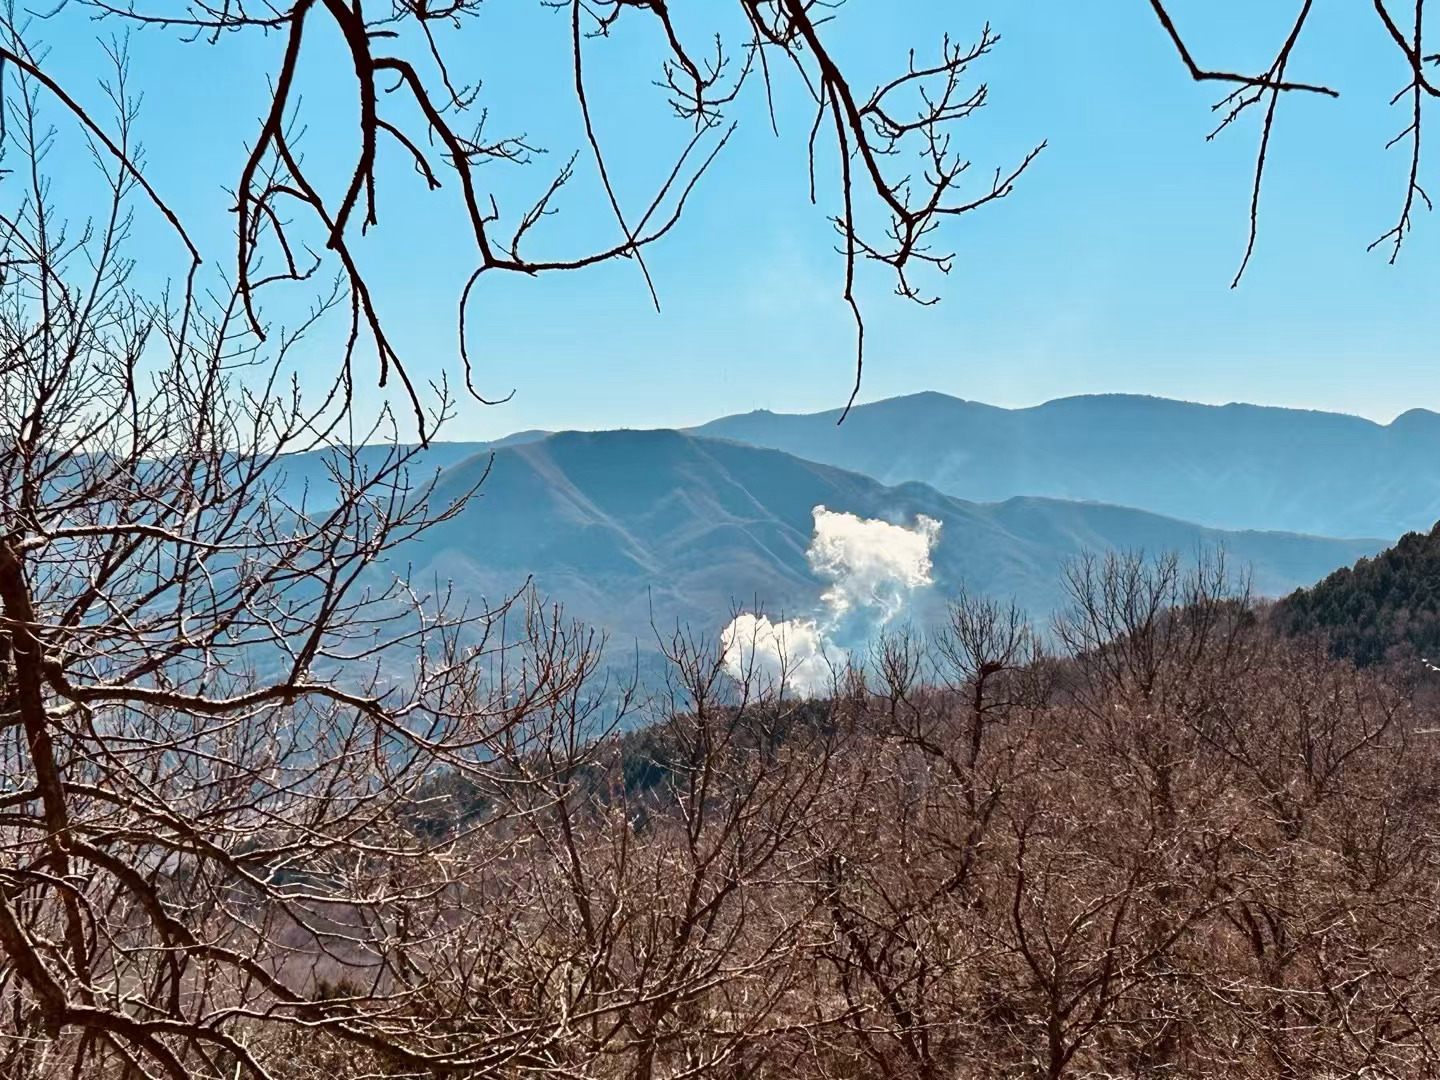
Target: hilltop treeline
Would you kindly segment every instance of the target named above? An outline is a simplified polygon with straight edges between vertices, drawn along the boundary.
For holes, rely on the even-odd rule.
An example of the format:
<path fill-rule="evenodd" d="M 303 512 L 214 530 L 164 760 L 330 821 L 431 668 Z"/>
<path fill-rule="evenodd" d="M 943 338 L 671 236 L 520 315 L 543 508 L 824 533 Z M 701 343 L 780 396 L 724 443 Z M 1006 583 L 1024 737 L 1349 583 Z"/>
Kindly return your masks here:
<path fill-rule="evenodd" d="M 1073 608 L 1058 622 L 1051 656 L 1015 611 L 962 596 L 939 634 L 895 633 L 837 679 L 828 699 L 793 702 L 757 680 L 736 685 L 713 652 L 683 637 L 671 643 L 672 684 L 649 700 L 657 719 L 623 734 L 595 685 L 594 641 L 550 618 L 535 619 L 522 678 L 489 703 L 485 754 L 431 776 L 393 816 L 357 817 L 350 868 L 313 861 L 290 891 L 252 900 L 252 923 L 286 931 L 293 1002 L 254 987 L 189 984 L 252 1062 L 274 1077 L 446 1076 L 937 1078 L 1425 1076 L 1440 1072 L 1440 894 L 1440 744 L 1395 671 L 1332 658 L 1323 641 L 1278 635 L 1214 570 L 1116 557 L 1072 568 Z M 26 1026 L 24 996 L 7 991 L 18 1039 L 0 1069 L 18 1080 L 52 1076 L 78 1049 Z M 212 1050 L 186 1058 L 187 1076 L 233 1076 L 240 1056 Z M 350 879 L 346 902 L 329 907 L 324 934 L 312 929 L 329 877 Z M 98 1054 L 87 1077 L 130 1076 L 122 1056 Z M 208 921 L 210 948 L 248 932 L 219 918 Z M 262 907 L 289 904 L 309 914 L 308 934 Z"/>
<path fill-rule="evenodd" d="M 1297 590 L 1274 607 L 1278 628 L 1293 634 L 1323 633 L 1335 654 L 1363 666 L 1399 659 L 1430 658 L 1440 655 L 1440 523 L 1426 533 L 1414 532 L 1404 535 L 1392 549 L 1335 571 L 1313 587 Z"/>

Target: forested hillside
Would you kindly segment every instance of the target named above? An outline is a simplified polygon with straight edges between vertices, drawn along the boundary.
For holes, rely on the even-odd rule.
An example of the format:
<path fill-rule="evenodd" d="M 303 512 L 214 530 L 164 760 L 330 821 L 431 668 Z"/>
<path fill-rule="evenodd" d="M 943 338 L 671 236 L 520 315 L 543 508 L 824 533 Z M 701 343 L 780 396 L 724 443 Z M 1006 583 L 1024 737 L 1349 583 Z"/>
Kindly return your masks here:
<path fill-rule="evenodd" d="M 1440 652 L 1440 523 L 1429 531 L 1407 533 L 1393 548 L 1335 571 L 1313 587 L 1298 590 L 1276 605 L 1275 617 L 1279 626 L 1291 633 L 1319 632 L 1326 636 L 1336 654 L 1367 666 L 1395 656 L 1436 657 Z"/>

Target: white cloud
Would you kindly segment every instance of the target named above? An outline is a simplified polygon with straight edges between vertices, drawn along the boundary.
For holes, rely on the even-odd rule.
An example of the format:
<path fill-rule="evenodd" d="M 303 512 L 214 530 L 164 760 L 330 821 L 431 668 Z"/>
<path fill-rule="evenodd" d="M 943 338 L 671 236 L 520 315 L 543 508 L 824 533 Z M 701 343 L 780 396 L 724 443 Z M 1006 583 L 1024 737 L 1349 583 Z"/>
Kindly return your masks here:
<path fill-rule="evenodd" d="M 912 592 L 933 582 L 931 553 L 940 533 L 940 522 L 920 514 L 912 527 L 814 507 L 814 533 L 806 554 L 813 572 L 830 583 L 820 598 L 821 610 L 816 617 L 774 622 L 762 615 L 741 612 L 720 634 L 726 669 L 733 676 L 811 697 L 830 690 L 835 673 L 849 655 L 836 638 L 871 637 L 903 611 Z"/>
<path fill-rule="evenodd" d="M 858 607 L 873 611 L 881 623 L 890 622 L 903 608 L 910 592 L 932 583 L 931 551 L 940 534 L 940 522 L 920 514 L 911 528 L 875 519 L 863 519 L 854 514 L 831 511 L 819 505 L 813 509 L 814 535 L 806 555 L 814 572 L 832 583 L 820 599 L 836 620 Z"/>
<path fill-rule="evenodd" d="M 736 678 L 751 681 L 759 689 L 783 687 L 804 696 L 822 695 L 830 687 L 833 673 L 820 626 L 813 620 L 801 619 L 773 622 L 767 617 L 746 612 L 740 614 L 722 631 L 721 640 L 727 670 Z"/>

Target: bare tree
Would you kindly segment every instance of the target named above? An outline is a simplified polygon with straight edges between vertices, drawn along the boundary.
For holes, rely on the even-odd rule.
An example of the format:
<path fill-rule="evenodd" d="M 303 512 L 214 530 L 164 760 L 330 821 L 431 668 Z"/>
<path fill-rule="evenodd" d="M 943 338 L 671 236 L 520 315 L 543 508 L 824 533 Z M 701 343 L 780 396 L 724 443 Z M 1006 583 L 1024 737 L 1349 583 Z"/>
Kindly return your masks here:
<path fill-rule="evenodd" d="M 1220 119 L 1207 138 L 1213 138 L 1253 111 L 1261 113 L 1259 138 L 1250 197 L 1248 241 L 1232 285 L 1238 285 L 1254 253 L 1258 232 L 1261 191 L 1281 97 L 1296 94 L 1338 98 L 1340 91 L 1327 81 L 1306 81 L 1293 75 L 1292 62 L 1301 43 L 1323 32 L 1324 25 L 1334 12 L 1309 0 L 1294 3 L 1295 17 L 1277 39 L 1271 62 L 1262 70 L 1243 71 L 1210 66 L 1206 57 L 1198 58 L 1187 43 L 1183 17 L 1178 21 L 1168 0 L 1150 0 L 1150 5 L 1190 76 L 1198 82 L 1216 82 L 1229 89 L 1211 108 Z M 1440 54 L 1426 51 L 1425 0 L 1410 0 L 1406 3 L 1373 0 L 1373 14 L 1380 37 L 1393 46 L 1398 88 L 1389 105 L 1403 105 L 1403 118 L 1383 148 L 1405 147 L 1407 158 L 1395 224 L 1376 238 L 1368 249 L 1387 248 L 1391 264 L 1397 259 L 1419 208 L 1434 208 L 1422 182 L 1422 129 L 1425 105 L 1440 94 L 1429 68 L 1440 62 Z"/>
<path fill-rule="evenodd" d="M 1056 635 L 1066 654 L 1022 668 L 1029 690 L 981 698 L 991 709 L 974 766 L 969 762 L 980 655 L 1004 656 L 1024 630 L 993 603 L 965 598 L 938 640 L 900 634 L 877 648 L 853 733 L 834 759 L 835 793 L 812 836 L 820 863 L 816 995 L 844 1000 L 815 1075 L 958 1076 L 1301 1076 L 1325 1073 L 1414 1075 L 1431 1068 L 1435 957 L 1428 934 L 1435 886 L 1432 747 L 1422 744 L 1405 688 L 1327 657 L 1319 644 L 1278 640 L 1212 560 L 1187 569 L 1175 558 L 1131 555 L 1079 563 L 1072 572 L 1076 605 Z"/>
<path fill-rule="evenodd" d="M 455 1028 L 438 1025 L 419 1005 L 440 981 L 414 977 L 460 955 L 452 904 L 466 885 L 450 855 L 454 838 L 432 839 L 406 824 L 435 770 L 471 770 L 494 755 L 490 745 L 567 685 L 553 664 L 530 698 L 474 707 L 487 659 L 515 644 L 490 636 L 498 612 L 463 612 L 384 569 L 385 554 L 464 505 L 434 507 L 406 468 L 414 451 L 397 446 L 363 461 L 359 444 L 387 431 L 346 428 L 332 397 L 308 409 L 284 373 L 290 350 L 344 295 L 327 293 L 300 327 L 274 331 L 264 343 L 248 324 L 238 288 L 207 303 L 153 304 L 131 289 L 124 251 L 135 175 L 98 152 L 111 198 L 102 216 L 76 227 L 54 215 L 42 171 L 47 135 L 38 107 L 42 88 L 25 76 L 10 103 L 8 136 L 27 164 L 29 193 L 3 221 L 0 394 L 6 403 L 0 459 L 0 937 L 0 989 L 11 1017 L 9 1075 L 277 1076 L 283 1068 L 284 1040 L 257 1041 L 253 1026 L 312 1032 L 408 1070 L 466 1071 L 524 1054 L 543 1033 L 495 1020 L 481 997 Z M 314 490 L 287 487 L 288 453 L 321 453 L 329 480 Z M 121 152 L 129 153 L 124 57 L 115 56 Z M 330 975 L 339 968 L 364 995 L 335 995 Z M 528 646 L 543 659 L 550 643 L 531 635 Z M 435 422 L 449 410 L 442 387 Z"/>
<path fill-rule="evenodd" d="M 853 404 L 863 370 L 864 328 L 857 288 L 858 267 L 873 262 L 893 273 L 898 294 L 925 305 L 939 299 L 920 271 L 949 272 L 954 250 L 939 237 L 944 224 L 1008 195 L 1044 144 L 971 184 L 972 163 L 958 144 L 963 122 L 989 103 L 988 87 L 971 73 L 1000 40 L 987 23 L 966 43 L 947 38 L 911 53 L 890 77 L 863 86 L 852 76 L 852 64 L 828 43 L 835 5 L 809 0 L 747 0 L 684 13 L 651 0 L 542 0 L 570 51 L 568 78 L 584 138 L 518 202 L 507 183 L 489 181 L 485 165 L 536 165 L 545 151 L 521 131 L 493 132 L 482 72 L 459 74 L 466 41 L 484 32 L 486 14 L 479 0 L 388 4 L 376 10 L 329 0 L 260 5 L 76 0 L 103 21 L 168 31 L 198 47 L 238 36 L 279 36 L 285 43 L 269 79 L 268 100 L 233 186 L 236 248 L 228 265 L 250 333 L 263 339 L 260 294 L 334 270 L 344 277 L 349 329 L 338 365 L 346 394 L 363 344 L 373 352 L 379 384 L 398 379 L 423 439 L 432 428 L 423 388 L 385 328 L 383 305 L 364 269 L 363 236 L 380 223 L 382 163 L 407 163 L 428 191 L 454 186 L 476 262 L 458 301 L 458 347 L 467 387 L 480 401 L 467 316 L 478 288 L 498 275 L 577 271 L 618 259 L 632 259 L 653 302 L 660 302 L 645 252 L 678 226 L 690 196 L 735 129 L 732 114 L 752 101 L 779 133 L 774 102 L 788 87 L 809 99 L 814 115 L 807 133 L 811 194 L 835 226 L 842 262 L 837 287 L 854 314 L 857 347 Z M 595 51 L 631 23 L 644 23 L 656 42 L 654 81 L 683 133 L 672 156 L 656 164 L 648 194 L 631 205 L 612 178 L 619 170 L 603 148 L 604 105 L 592 99 L 590 67 Z M 1241 71 L 1213 65 L 1189 46 L 1183 17 L 1163 0 L 1151 0 L 1152 12 L 1192 78 L 1225 86 L 1214 136 L 1257 109 L 1263 115 L 1250 202 L 1250 233 L 1235 281 L 1239 281 L 1256 247 L 1262 183 L 1280 99 L 1295 94 L 1338 96 L 1333 85 L 1292 75 L 1296 50 L 1326 22 L 1313 0 L 1297 0 L 1296 14 L 1264 71 Z M 1424 104 L 1440 93 L 1427 71 L 1438 59 L 1426 50 L 1424 0 L 1404 7 L 1375 0 L 1376 27 L 1394 47 L 1406 116 L 1388 145 L 1405 144 L 1410 155 L 1396 223 L 1374 241 L 1396 258 L 1419 208 L 1431 205 L 1421 178 Z M 136 185 L 177 233 L 190 260 L 182 308 L 207 286 L 197 275 L 207 259 L 163 195 L 184 179 L 149 176 L 138 156 L 51 73 L 45 56 L 25 43 L 20 12 L 12 10 L 0 61 L 54 99 Z M 305 163 L 299 136 L 310 125 L 339 138 L 341 129 L 300 100 L 297 86 L 311 40 L 330 33 L 343 43 L 358 109 L 345 123 L 348 149 L 340 175 Z M 582 250 L 548 234 L 569 190 L 587 180 L 614 218 L 614 239 Z"/>
<path fill-rule="evenodd" d="M 139 290 L 125 255 L 133 204 L 156 197 L 141 175 L 123 53 L 114 54 L 113 125 L 86 124 L 107 199 L 89 222 L 65 221 L 45 185 L 49 81 L 11 26 L 5 142 L 13 201 L 0 216 L 0 1049 L 0 1074 L 22 1080 L 531 1075 L 648 1080 L 733 1076 L 1425 1075 L 1438 1067 L 1436 745 L 1417 733 L 1417 705 L 1387 678 L 1274 636 L 1220 562 L 1119 556 L 1077 563 L 1052 657 L 1016 609 L 962 594 L 939 635 L 892 634 L 823 701 L 794 701 L 733 679 L 722 655 L 686 635 L 664 642 L 671 684 L 646 703 L 631 684 L 607 682 L 600 638 L 530 595 L 466 611 L 391 565 L 398 548 L 465 505 L 437 500 L 388 413 L 362 431 L 348 403 L 348 360 L 319 399 L 302 399 L 292 375 L 294 350 L 330 317 L 384 340 L 363 282 L 349 265 L 350 216 L 370 217 L 370 130 L 429 160 L 378 112 L 365 119 L 353 190 L 334 208 L 308 189 L 286 127 L 268 131 L 242 195 L 241 261 L 230 287 L 157 299 Z M 928 196 L 870 179 L 895 216 L 888 249 L 867 242 L 849 206 L 840 219 L 848 259 L 879 257 L 904 277 L 953 192 L 937 130 L 980 103 L 935 96 L 919 127 L 896 117 L 886 95 L 937 77 L 952 96 L 970 51 L 913 71 L 861 104 L 830 69 L 811 6 L 745 4 L 751 71 L 782 55 L 805 71 L 850 163 L 917 135 L 937 157 Z M 346 26 L 363 98 L 383 71 L 399 75 L 465 185 L 485 156 L 516 156 L 516 145 L 456 140 L 448 114 L 430 116 L 413 67 L 372 51 L 388 41 L 354 9 L 303 5 L 281 15 L 202 9 L 193 29 L 285 29 L 293 52 L 311 16 Z M 257 307 L 262 252 L 302 250 L 276 206 L 288 198 L 323 222 L 341 271 L 296 326 L 266 326 Z M 670 89 L 704 140 L 739 78 L 691 63 L 663 4 L 565 9 L 590 29 L 645 13 L 667 31 Z M 481 269 L 578 268 L 594 258 L 530 262 L 514 252 L 563 179 Z M 475 10 L 396 12 L 430 40 L 431 25 Z M 648 218 L 596 258 L 641 253 Z M 662 188 L 672 221 L 687 190 L 678 171 Z M 441 384 L 426 423 L 433 432 L 452 408 Z"/>
<path fill-rule="evenodd" d="M 467 315 L 480 286 L 498 275 L 578 271 L 617 259 L 632 259 L 653 302 L 660 303 L 645 251 L 677 227 L 692 193 L 735 129 L 731 114 L 753 102 L 779 134 L 774 101 L 789 88 L 809 99 L 814 115 L 807 133 L 811 194 L 836 227 L 842 264 L 836 282 L 856 324 L 856 395 L 863 368 L 864 327 L 857 289 L 857 268 L 870 261 L 893 273 L 898 294 L 925 305 L 939 299 L 920 271 L 949 272 L 955 256 L 940 234 L 944 224 L 1008 195 L 1044 144 L 971 184 L 972 163 L 958 143 L 962 123 L 989 103 L 989 90 L 971 71 L 1000 41 L 987 23 L 966 43 L 943 38 L 871 86 L 855 81 L 851 63 L 829 44 L 834 5 L 808 0 L 747 0 L 679 14 L 669 4 L 631 0 L 542 0 L 570 51 L 569 82 L 583 137 L 518 203 L 509 183 L 489 180 L 485 165 L 536 165 L 545 151 L 521 131 L 493 132 L 482 72 L 460 72 L 466 41 L 485 31 L 486 12 L 479 0 L 391 4 L 376 10 L 330 0 L 261 5 L 77 0 L 103 21 L 168 31 L 199 46 L 235 37 L 278 35 L 285 43 L 270 77 L 268 99 L 233 187 L 236 248 L 229 267 L 250 333 L 263 339 L 260 294 L 334 270 L 345 279 L 349 329 L 338 365 L 346 393 L 363 343 L 373 354 L 380 386 L 397 378 L 424 439 L 431 427 L 424 391 L 385 327 L 383 305 L 364 269 L 363 236 L 380 223 L 382 163 L 408 163 L 426 190 L 457 189 L 464 229 L 474 244 L 475 268 L 460 292 L 457 342 L 467 388 L 480 400 Z M 655 83 L 683 133 L 672 156 L 656 164 L 648 194 L 628 206 L 601 137 L 607 110 L 590 92 L 593 54 L 630 24 L 645 23 L 655 42 Z M 1298 0 L 1296 15 L 1266 70 L 1249 72 L 1213 66 L 1188 45 L 1184 19 L 1162 0 L 1151 0 L 1151 10 L 1192 78 L 1225 86 L 1214 136 L 1256 109 L 1263 115 L 1250 203 L 1250 232 L 1235 283 L 1248 265 L 1257 239 L 1261 188 L 1280 99 L 1291 94 L 1337 96 L 1335 87 L 1291 74 L 1297 47 L 1326 22 L 1311 0 Z M 1431 205 L 1420 175 L 1424 104 L 1439 92 L 1426 70 L 1437 58 L 1425 50 L 1424 0 L 1400 10 L 1375 0 L 1376 27 L 1394 47 L 1407 116 L 1390 143 L 1410 150 L 1397 223 L 1374 241 L 1397 257 L 1419 207 Z M 176 231 L 190 260 L 182 308 L 207 286 L 197 274 L 214 253 L 202 252 L 163 195 L 183 179 L 149 176 L 140 158 L 50 72 L 45 55 L 29 46 L 13 10 L 0 60 L 55 100 L 137 186 Z M 343 43 L 358 109 L 345 123 L 348 149 L 340 175 L 305 163 L 299 133 L 322 125 L 334 139 L 343 132 L 300 100 L 298 85 L 312 39 L 330 33 Z M 614 218 L 614 240 L 580 250 L 549 234 L 569 189 L 587 181 Z"/>
<path fill-rule="evenodd" d="M 255 335 L 238 287 L 205 302 L 151 303 L 133 287 L 124 253 L 135 177 L 99 153 L 110 198 L 104 217 L 75 229 L 57 218 L 47 197 L 39 86 L 13 100 L 8 132 L 32 168 L 20 211 L 3 219 L 0 388 L 8 407 L 0 463 L 0 1067 L 6 1077 L 189 1078 L 396 1075 L 695 1075 L 743 1067 L 768 1040 L 803 1039 L 830 1015 L 794 1008 L 812 907 L 800 838 L 827 783 L 832 730 L 788 705 L 731 685 L 720 656 L 681 637 L 669 651 L 675 693 L 660 700 L 646 751 L 618 730 L 635 706 L 633 687 L 607 683 L 599 638 L 528 594 L 485 611 L 452 610 L 445 593 L 397 574 L 388 556 L 465 505 L 469 491 L 441 505 L 392 426 L 356 432 L 340 386 L 309 408 L 286 373 L 291 351 L 344 301 L 338 284 L 299 327 Z M 121 150 L 129 146 L 124 54 L 114 56 Z M 442 385 L 435 424 L 449 412 Z"/>
<path fill-rule="evenodd" d="M 782 81 L 810 99 L 814 117 L 808 133 L 812 201 L 825 200 L 844 261 L 839 286 L 857 324 L 856 393 L 863 363 L 863 325 L 856 293 L 856 268 L 870 260 L 894 272 L 898 294 L 924 304 L 935 301 L 916 276 L 923 267 L 948 272 L 954 256 L 935 243 L 942 224 L 1006 196 L 1042 147 L 970 184 L 970 162 L 955 141 L 959 125 L 988 103 L 988 90 L 970 71 L 1000 40 L 987 24 L 968 45 L 944 38 L 868 90 L 854 84 L 828 40 L 832 6 L 809 0 L 753 0 L 680 13 L 664 2 L 544 0 L 573 58 L 567 74 L 585 138 L 538 182 L 528 200 L 516 204 L 484 166 L 534 164 L 545 151 L 521 132 L 492 133 L 481 73 L 460 75 L 457 60 L 488 19 L 480 0 L 386 4 L 373 10 L 335 0 L 301 0 L 289 4 L 135 3 L 83 0 L 81 6 L 105 22 L 170 31 L 198 45 L 241 36 L 278 35 L 286 44 L 270 79 L 269 101 L 234 184 L 237 247 L 231 264 L 239 311 L 257 339 L 266 336 L 258 311 L 260 294 L 333 268 L 343 276 L 350 329 L 339 367 L 349 376 L 363 342 L 373 349 L 380 386 L 398 378 L 424 437 L 430 426 L 422 390 L 386 329 L 380 302 L 363 267 L 362 236 L 380 222 L 382 164 L 387 158 L 410 164 L 427 190 L 456 187 L 476 263 L 459 300 L 459 349 L 468 388 L 476 395 L 467 314 L 478 286 L 496 275 L 575 271 L 618 259 L 633 259 L 654 303 L 659 303 L 645 251 L 675 228 L 694 189 L 735 129 L 726 112 L 742 100 L 766 110 L 778 135 L 774 99 Z M 672 159 L 656 162 L 649 196 L 625 206 L 601 139 L 605 107 L 591 100 L 589 66 L 593 55 L 617 30 L 644 21 L 655 40 L 655 82 L 684 134 Z M 130 177 L 177 231 L 191 260 L 184 303 L 192 302 L 203 256 L 162 193 L 185 178 L 150 178 L 138 160 L 49 72 L 45 56 L 27 45 L 13 12 L 0 60 L 51 95 Z M 348 132 L 301 101 L 297 85 L 312 38 L 334 34 L 344 44 L 359 110 Z M 614 240 L 583 250 L 547 233 L 568 189 L 588 178 L 614 218 Z M 324 127 L 331 139 L 349 138 L 343 176 L 306 164 L 298 139 L 307 126 Z M 513 42 L 512 50 L 541 49 L 538 42 Z M 826 175 L 837 175 L 828 195 L 822 187 Z"/>

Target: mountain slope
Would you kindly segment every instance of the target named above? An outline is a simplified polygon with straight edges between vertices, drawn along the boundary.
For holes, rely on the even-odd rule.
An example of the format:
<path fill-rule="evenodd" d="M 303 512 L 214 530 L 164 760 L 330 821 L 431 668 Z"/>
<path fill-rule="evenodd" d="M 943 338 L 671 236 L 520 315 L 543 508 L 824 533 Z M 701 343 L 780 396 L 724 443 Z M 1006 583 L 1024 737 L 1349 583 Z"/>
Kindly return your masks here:
<path fill-rule="evenodd" d="M 1426 533 L 1407 533 L 1392 549 L 1335 571 L 1313 587 L 1296 591 L 1276 605 L 1273 616 L 1281 629 L 1293 633 L 1322 632 L 1330 639 L 1332 651 L 1361 665 L 1372 664 L 1396 654 L 1412 654 L 1434 659 L 1440 651 L 1440 523 Z"/>
<path fill-rule="evenodd" d="M 1349 415 L 1238 404 L 1210 406 L 1149 397 L 1106 395 L 1059 399 L 1032 408 L 1004 409 L 930 392 L 857 406 L 838 427 L 838 411 L 801 415 L 756 412 L 723 418 L 693 429 L 691 433 L 772 448 L 870 475 L 890 485 L 914 479 L 961 498 L 992 502 L 1023 494 L 1100 501 L 1143 509 L 1221 528 L 1276 529 L 1332 536 L 1397 536 L 1440 519 L 1440 414 L 1416 408 L 1385 425 Z"/>
<path fill-rule="evenodd" d="M 986 506 L 948 497 L 921 483 L 888 487 L 868 477 L 769 450 L 662 430 L 568 433 L 495 451 L 493 467 L 479 497 L 460 514 L 395 553 L 395 562 L 409 562 L 424 580 L 453 581 L 462 594 L 495 600 L 532 576 L 544 594 L 563 601 L 572 614 L 625 635 L 651 639 L 651 615 L 662 629 L 684 620 L 699 630 L 716 630 L 728 620 L 733 605 L 763 600 L 767 611 L 810 612 L 821 589 L 806 560 L 815 505 L 908 524 L 923 513 L 943 523 L 934 557 L 936 588 L 921 604 L 935 604 L 962 580 L 983 591 L 1015 598 L 1042 618 L 1061 602 L 1059 583 L 1062 561 L 1084 551 L 1128 547 L 1186 552 L 1223 543 L 1236 566 L 1254 565 L 1256 589 L 1271 596 L 1286 593 L 1383 546 L 1381 542 L 1250 532 L 1224 533 L 1161 516 L 1113 506 L 1028 497 Z M 433 497 L 440 505 L 469 489 L 491 458 L 486 451 L 442 472 Z"/>
<path fill-rule="evenodd" d="M 371 476 L 388 465 L 396 454 L 415 451 L 395 480 L 415 492 L 422 491 L 444 470 L 481 455 L 487 456 L 493 450 L 543 439 L 551 433 L 537 429 L 514 433 L 490 442 L 458 442 L 436 441 L 416 450 L 417 444 L 402 444 L 398 447 L 383 442 L 361 445 L 354 449 L 354 463 L 363 475 Z M 303 500 L 313 508 L 330 505 L 335 497 L 334 468 L 339 465 L 342 476 L 349 469 L 349 461 L 333 449 L 290 453 L 279 458 L 271 475 L 281 498 L 294 507 Z"/>

